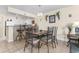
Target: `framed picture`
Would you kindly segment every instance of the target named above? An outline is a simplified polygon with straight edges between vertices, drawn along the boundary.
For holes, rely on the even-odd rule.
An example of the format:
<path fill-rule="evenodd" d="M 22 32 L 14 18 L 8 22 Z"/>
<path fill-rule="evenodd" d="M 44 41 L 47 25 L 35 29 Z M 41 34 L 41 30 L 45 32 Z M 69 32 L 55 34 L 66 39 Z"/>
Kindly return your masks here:
<path fill-rule="evenodd" d="M 55 23 L 55 15 L 50 15 L 49 18 L 49 23 Z"/>

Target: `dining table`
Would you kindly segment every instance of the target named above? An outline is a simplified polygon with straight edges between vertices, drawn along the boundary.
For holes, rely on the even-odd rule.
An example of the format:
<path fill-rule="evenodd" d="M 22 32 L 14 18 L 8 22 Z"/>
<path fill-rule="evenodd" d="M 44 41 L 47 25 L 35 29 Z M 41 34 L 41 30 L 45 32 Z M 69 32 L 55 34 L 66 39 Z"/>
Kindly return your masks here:
<path fill-rule="evenodd" d="M 70 46 L 70 54 L 72 51 L 71 52 L 72 47 L 71 44 L 72 46 L 72 41 L 76 41 L 75 42 L 77 45 L 78 48 L 79 46 L 79 35 L 75 34 L 70 34 L 68 37 L 69 41 L 68 42 Z M 76 43 L 76 42 L 77 42 L 78 43 Z"/>
<path fill-rule="evenodd" d="M 38 49 L 38 53 L 41 47 L 41 42 L 42 40 L 41 39 L 45 36 L 47 35 L 47 30 L 40 30 L 36 32 L 30 32 L 26 30 L 26 33 L 32 33 L 30 34 L 37 36 L 34 38 L 36 38 L 38 42 L 38 46 L 37 45 Z M 32 41 L 32 45 L 33 43 L 33 39 L 31 39 Z M 35 40 L 34 42 L 36 42 Z M 40 41 L 38 41 L 38 40 L 39 40 Z M 33 45 L 32 46 L 33 48 Z"/>

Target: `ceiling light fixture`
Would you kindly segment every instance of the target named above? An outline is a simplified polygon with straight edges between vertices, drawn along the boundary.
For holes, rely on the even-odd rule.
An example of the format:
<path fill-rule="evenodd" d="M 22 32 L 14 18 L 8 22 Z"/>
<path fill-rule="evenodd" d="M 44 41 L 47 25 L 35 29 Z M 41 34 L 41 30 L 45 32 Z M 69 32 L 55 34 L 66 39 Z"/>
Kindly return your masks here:
<path fill-rule="evenodd" d="M 43 12 L 42 14 L 41 12 L 36 15 L 38 16 L 43 16 Z"/>
<path fill-rule="evenodd" d="M 40 16 L 38 17 L 43 16 L 43 14 L 40 10 L 41 9 L 41 5 L 38 5 L 39 8 L 39 13 L 38 11 L 37 16 Z"/>

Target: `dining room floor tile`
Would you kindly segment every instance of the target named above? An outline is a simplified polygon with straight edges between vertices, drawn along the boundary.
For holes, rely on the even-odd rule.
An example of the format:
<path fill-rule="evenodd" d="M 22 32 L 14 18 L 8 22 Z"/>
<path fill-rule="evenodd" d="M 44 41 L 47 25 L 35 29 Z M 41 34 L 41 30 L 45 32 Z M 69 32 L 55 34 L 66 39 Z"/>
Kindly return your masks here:
<path fill-rule="evenodd" d="M 20 40 L 22 41 L 18 41 L 7 43 L 9 42 L 3 41 L 1 41 L 0 44 L 0 53 L 25 53 L 30 53 L 30 46 L 28 47 L 26 47 L 25 52 L 24 52 L 24 48 L 25 40 Z M 69 53 L 69 47 L 66 46 L 66 42 L 60 41 L 58 41 L 58 46 L 57 44 L 56 48 L 52 48 L 51 44 L 49 47 L 49 52 L 52 53 Z M 47 53 L 47 48 L 44 44 L 40 49 L 39 53 Z M 38 53 L 38 49 L 37 48 L 33 48 L 33 53 Z"/>

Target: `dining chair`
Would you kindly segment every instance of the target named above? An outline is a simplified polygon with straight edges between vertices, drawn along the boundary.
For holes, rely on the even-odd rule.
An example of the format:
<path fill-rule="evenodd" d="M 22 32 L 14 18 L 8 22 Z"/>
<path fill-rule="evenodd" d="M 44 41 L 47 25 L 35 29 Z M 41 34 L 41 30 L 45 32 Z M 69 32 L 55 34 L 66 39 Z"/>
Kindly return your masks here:
<path fill-rule="evenodd" d="M 58 45 L 57 37 L 57 33 L 58 27 L 54 26 L 52 27 L 48 27 L 48 33 L 47 38 L 48 36 L 48 42 L 50 43 L 51 42 L 53 48 L 56 48 L 56 45 Z"/>
<path fill-rule="evenodd" d="M 53 36 L 54 40 L 53 38 L 55 44 L 59 45 L 58 44 L 57 37 L 57 33 L 58 27 L 54 27 L 53 32 Z M 55 46 L 56 48 L 56 45 Z"/>
<path fill-rule="evenodd" d="M 20 24 L 19 29 L 17 29 L 18 36 L 17 34 L 15 42 L 17 40 L 20 40 L 20 42 L 23 38 L 24 40 L 24 33 L 23 35 L 24 29 L 22 29 L 22 24 L 21 26 Z"/>
<path fill-rule="evenodd" d="M 28 31 L 28 38 L 25 43 L 24 50 L 25 52 L 25 48 L 30 45 L 31 47 L 31 54 L 33 51 L 34 46 L 36 48 L 38 48 L 38 53 L 39 51 L 39 42 L 38 35 L 34 34 L 34 30 L 31 28 L 29 28 Z"/>
<path fill-rule="evenodd" d="M 57 41 L 57 29 L 59 28 L 54 26 L 54 27 L 48 27 L 47 33 L 45 34 L 45 36 L 44 36 L 45 38 L 42 39 L 43 42 L 42 44 L 47 46 L 47 52 L 49 53 L 49 44 L 51 44 L 53 48 L 55 47 L 56 48 L 56 44 L 58 44 L 58 41 Z M 47 38 L 46 38 L 47 37 Z"/>
<path fill-rule="evenodd" d="M 47 36 L 47 41 L 46 46 L 47 44 L 47 51 L 49 54 L 49 41 L 52 45 L 53 48 L 53 36 L 52 38 L 53 32 L 53 28 L 52 27 L 48 27 Z"/>
<path fill-rule="evenodd" d="M 49 43 L 51 43 L 53 48 L 54 48 L 53 41 L 53 27 L 48 27 L 47 33 L 45 35 L 44 33 L 44 38 L 42 40 L 43 44 L 42 42 L 42 45 L 46 45 L 47 47 L 47 51 L 49 54 Z"/>

